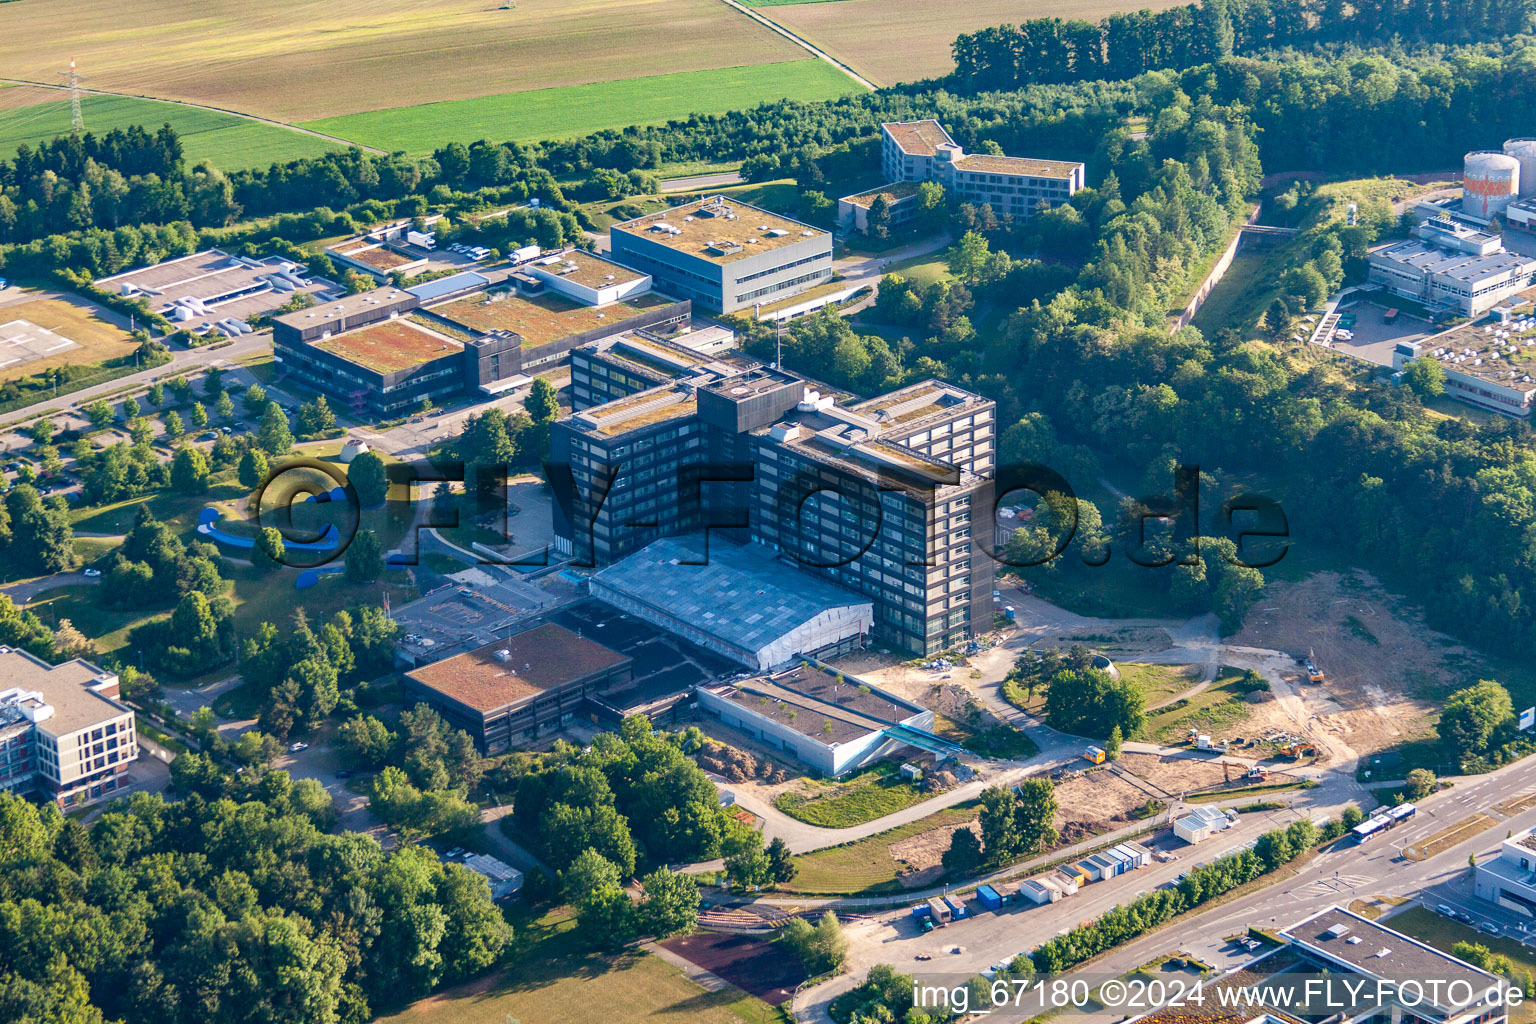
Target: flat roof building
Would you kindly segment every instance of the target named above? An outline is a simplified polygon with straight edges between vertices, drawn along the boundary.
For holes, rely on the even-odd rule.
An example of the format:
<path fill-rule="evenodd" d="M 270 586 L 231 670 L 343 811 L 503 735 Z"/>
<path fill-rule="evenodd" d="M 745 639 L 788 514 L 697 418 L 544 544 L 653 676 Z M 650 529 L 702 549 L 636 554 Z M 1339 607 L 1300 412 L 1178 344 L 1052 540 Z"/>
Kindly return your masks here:
<path fill-rule="evenodd" d="M 652 280 L 649 276 L 582 250 L 573 249 L 564 253 L 537 258 L 525 266 L 525 272 L 551 289 L 583 305 L 600 306 L 641 295 L 650 290 Z"/>
<path fill-rule="evenodd" d="M 1473 405 L 1518 418 L 1529 418 L 1536 395 L 1536 318 L 1528 313 L 1506 324 L 1465 324 L 1419 341 L 1397 343 L 1393 353 L 1393 369 L 1400 370 L 1416 359 L 1429 358 L 1439 363 L 1445 376 L 1446 394 Z"/>
<path fill-rule="evenodd" d="M 115 792 L 125 784 L 125 773 L 138 755 L 134 711 L 119 701 L 119 677 L 79 658 L 53 666 L 20 649 L 0 646 L 0 678 L 5 688 L 0 690 L 0 789 L 22 792 L 34 789 L 63 805 L 83 803 Z"/>
<path fill-rule="evenodd" d="M 491 397 L 527 382 L 531 373 L 562 361 L 572 348 L 592 339 L 642 327 L 665 331 L 689 320 L 688 302 L 670 302 L 642 291 L 623 300 L 591 306 L 554 293 L 524 299 L 509 286 L 486 292 L 489 277 L 468 272 L 412 289 L 380 288 L 274 318 L 273 343 L 280 376 L 294 375 L 306 385 L 326 393 L 352 413 L 391 417 L 416 409 L 426 399 L 438 404 L 459 397 Z M 633 287 L 645 280 L 622 267 L 613 267 L 620 288 Z M 584 275 L 598 269 L 584 255 L 577 264 Z M 603 297 L 605 289 L 591 289 L 593 296 Z"/>
<path fill-rule="evenodd" d="M 1422 304 L 1431 310 L 1448 310 L 1475 317 L 1495 307 L 1510 295 L 1531 285 L 1536 271 L 1536 259 L 1499 249 L 1485 254 L 1458 251 L 1418 239 L 1396 243 L 1370 253 L 1368 257 L 1368 280 L 1389 291 Z"/>
<path fill-rule="evenodd" d="M 1333 906 L 1278 932 L 1283 944 L 1203 982 L 1203 999 L 1163 1007 L 1128 1019 L 1125 1024 L 1237 1024 L 1244 1022 L 1295 1024 L 1308 1021 L 1417 1022 L 1424 1024 L 1504 1024 L 1509 1018 L 1503 993 L 1509 982 L 1383 924 Z"/>
<path fill-rule="evenodd" d="M 669 538 L 655 542 L 590 578 L 592 596 L 761 672 L 790 662 L 798 655 L 832 656 L 859 648 L 874 624 L 869 600 L 779 562 L 762 546 L 717 542 L 706 552 L 696 538 Z"/>
<path fill-rule="evenodd" d="M 832 238 L 829 232 L 724 196 L 712 196 L 612 226 L 610 234 L 612 260 L 651 276 L 659 288 L 724 314 L 776 302 L 826 282 L 832 275 Z"/>
<path fill-rule="evenodd" d="M 1480 862 L 1476 866 L 1474 877 L 1475 892 L 1478 897 L 1528 918 L 1536 918 L 1536 827 L 1514 834 L 1503 841 L 1497 858 Z"/>
<path fill-rule="evenodd" d="M 494 755 L 569 725 L 586 699 L 630 682 L 634 660 L 554 623 L 545 623 L 471 651 L 406 672 L 404 679 L 405 692 L 434 706 L 449 723 L 468 732 L 483 752 Z"/>
<path fill-rule="evenodd" d="M 98 279 L 95 286 L 126 297 L 146 299 L 152 311 L 195 330 L 215 329 L 218 319 L 231 318 L 243 321 L 279 308 L 303 293 L 320 300 L 340 294 L 340 288 L 330 281 L 310 277 L 304 264 L 278 257 L 255 258 L 236 256 L 216 248 Z"/>
<path fill-rule="evenodd" d="M 832 777 L 867 764 L 909 743 L 908 737 L 933 728 L 933 711 L 814 662 L 806 661 L 782 672 L 731 682 L 697 687 L 700 710 L 776 749 L 782 751 Z"/>
<path fill-rule="evenodd" d="M 884 194 L 891 205 L 893 225 L 909 221 L 916 212 L 916 184 L 930 180 L 943 185 L 950 201 L 990 205 L 995 215 L 1024 221 L 1044 210 L 1061 205 L 1085 185 L 1085 167 L 1081 162 L 984 154 L 968 154 L 935 119 L 884 123 L 881 127 L 881 172 L 892 183 L 838 200 L 838 224 L 849 230 L 868 231 L 868 206 L 875 196 Z"/>
<path fill-rule="evenodd" d="M 845 405 L 797 375 L 758 365 L 735 373 L 689 366 L 668 383 L 575 411 L 552 430 L 553 462 L 570 466 L 575 487 L 570 501 L 556 501 L 556 550 L 586 565 L 607 566 L 666 536 L 685 534 L 734 521 L 733 539 L 759 543 L 807 572 L 864 596 L 873 604 L 874 637 L 915 653 L 933 653 L 991 626 L 992 558 L 971 541 L 971 508 L 989 504 L 995 463 L 995 404 L 937 379 L 923 381 L 870 400 Z M 688 473 L 721 463 L 749 467 L 742 477 L 711 484 L 707 503 L 702 489 L 680 486 Z M 573 365 L 573 388 L 596 389 Z"/>

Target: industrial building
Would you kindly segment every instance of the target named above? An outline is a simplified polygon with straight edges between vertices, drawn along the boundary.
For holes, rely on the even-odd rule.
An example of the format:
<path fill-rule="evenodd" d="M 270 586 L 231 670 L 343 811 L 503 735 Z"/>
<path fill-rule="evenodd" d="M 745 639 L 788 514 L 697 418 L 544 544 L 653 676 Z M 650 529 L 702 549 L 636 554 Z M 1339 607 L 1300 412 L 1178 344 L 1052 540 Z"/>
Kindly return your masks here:
<path fill-rule="evenodd" d="M 832 237 L 829 232 L 718 194 L 612 226 L 610 231 L 611 259 L 652 277 L 658 288 L 717 312 L 730 313 L 786 299 L 828 281 L 832 275 Z"/>
<path fill-rule="evenodd" d="M 586 699 L 625 686 L 632 678 L 633 659 L 554 623 L 545 623 L 471 651 L 408 671 L 403 677 L 405 693 L 432 706 L 454 727 L 465 730 L 486 755 L 499 754 L 567 727 L 582 711 Z"/>
<path fill-rule="evenodd" d="M 801 654 L 830 657 L 860 648 L 873 627 L 873 607 L 867 599 L 779 562 L 763 546 L 716 542 L 705 552 L 701 537 L 661 539 L 594 575 L 589 581 L 591 596 L 760 672 L 788 663 Z"/>
<path fill-rule="evenodd" d="M 1464 160 L 1462 205 L 1464 212 L 1487 219 L 1499 216 L 1521 193 L 1521 160 L 1501 151 L 1477 151 L 1466 154 Z"/>
<path fill-rule="evenodd" d="M 1085 183 L 1085 166 L 1081 162 L 966 153 L 935 119 L 882 124 L 881 171 L 890 184 L 838 200 L 838 224 L 848 230 L 867 231 L 867 210 L 876 195 L 885 194 L 893 207 L 893 224 L 898 216 L 903 223 L 916 214 L 917 182 L 934 181 L 943 186 L 950 201 L 989 205 L 998 217 L 1024 221 L 1043 211 L 1067 202 Z"/>
<path fill-rule="evenodd" d="M 1421 304 L 1432 311 L 1449 311 L 1472 317 L 1480 316 L 1498 305 L 1511 295 L 1531 285 L 1536 269 L 1536 259 L 1500 249 L 1483 255 L 1449 249 L 1418 239 L 1393 244 L 1368 254 L 1368 281 L 1393 293 Z"/>
<path fill-rule="evenodd" d="M 761 544 L 798 568 L 868 598 L 873 605 L 875 639 L 915 653 L 935 653 L 991 627 L 993 560 L 971 540 L 972 506 L 989 506 L 995 462 L 995 403 L 933 379 L 873 399 L 844 405 L 795 374 L 760 366 L 732 374 L 689 367 L 674 381 L 574 412 L 552 427 L 552 459 L 572 472 L 565 500 L 555 502 L 555 549 L 582 565 L 608 566 L 658 539 L 711 528 L 712 552 L 722 536 Z M 679 485 L 688 473 L 725 463 L 743 467 L 732 480 L 696 487 Z M 573 369 L 573 388 L 593 388 Z"/>
<path fill-rule="evenodd" d="M 697 687 L 699 710 L 829 776 L 836 776 L 870 763 L 902 747 L 931 739 L 932 711 L 810 660 L 788 670 L 738 681 Z"/>
<path fill-rule="evenodd" d="M 273 346 L 280 379 L 291 375 L 307 386 L 325 392 L 351 413 L 390 418 L 419 407 L 425 399 L 437 404 L 457 398 L 495 396 L 528 381 L 530 374 L 564 360 L 570 349 L 595 338 L 641 328 L 666 331 L 689 322 L 689 303 L 670 302 L 643 293 L 601 305 L 582 304 L 557 294 L 524 299 L 509 285 L 488 292 L 489 276 L 468 272 L 408 289 L 383 288 L 350 296 L 273 318 Z M 585 256 L 577 266 L 591 268 Z"/>
<path fill-rule="evenodd" d="M 126 783 L 126 771 L 138 756 L 134 711 L 119 701 L 119 677 L 79 658 L 54 666 L 16 648 L 0 646 L 0 675 L 6 688 L 0 691 L 0 789 L 17 792 L 34 791 L 68 807 L 115 793 Z"/>
<path fill-rule="evenodd" d="M 303 293 L 319 300 L 342 294 L 338 285 L 320 278 L 311 278 L 305 265 L 277 257 L 256 258 L 235 256 L 218 249 L 211 249 L 96 280 L 95 286 L 126 297 L 146 299 L 152 311 L 195 332 L 244 333 L 224 321 L 241 323 L 286 305 Z"/>
<path fill-rule="evenodd" d="M 524 272 L 556 292 L 584 306 L 599 306 L 642 295 L 650 290 L 652 282 L 650 277 L 592 254 L 573 249 L 564 253 L 539 258 L 526 266 Z"/>
<path fill-rule="evenodd" d="M 1508 1018 L 1507 980 L 1377 922 L 1334 905 L 1278 932 L 1281 944 L 1202 982 L 1202 999 L 1165 1006 L 1128 1019 L 1124 1024 L 1177 1024 L 1324 1021 L 1364 1024 L 1506 1024 Z M 1312 979 L 1331 980 L 1332 984 L 1311 984 Z"/>

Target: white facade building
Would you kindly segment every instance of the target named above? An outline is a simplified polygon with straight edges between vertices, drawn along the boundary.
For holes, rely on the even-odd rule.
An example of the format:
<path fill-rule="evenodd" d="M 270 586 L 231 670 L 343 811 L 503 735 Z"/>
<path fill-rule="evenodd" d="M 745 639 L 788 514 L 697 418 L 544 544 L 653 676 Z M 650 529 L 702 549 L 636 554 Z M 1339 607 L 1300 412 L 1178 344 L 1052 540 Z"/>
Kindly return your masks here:
<path fill-rule="evenodd" d="M 79 658 L 55 667 L 21 650 L 0 646 L 0 678 L 7 688 L 0 690 L 0 789 L 22 791 L 34 788 L 62 804 L 80 803 L 107 795 L 121 788 L 124 771 L 138 756 L 134 712 L 118 700 L 119 677 Z"/>

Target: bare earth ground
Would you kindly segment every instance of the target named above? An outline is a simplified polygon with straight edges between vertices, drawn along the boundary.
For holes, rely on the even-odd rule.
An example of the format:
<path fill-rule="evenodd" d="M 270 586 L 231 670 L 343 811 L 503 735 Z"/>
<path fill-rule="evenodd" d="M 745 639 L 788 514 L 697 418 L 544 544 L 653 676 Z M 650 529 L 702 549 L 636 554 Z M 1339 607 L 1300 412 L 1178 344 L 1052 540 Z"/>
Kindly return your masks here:
<path fill-rule="evenodd" d="M 1111 771 L 1096 771 L 1062 779 L 1055 788 L 1058 810 L 1053 821 L 1060 834 L 1060 845 L 1067 845 L 1124 825 L 1133 820 L 1129 812 L 1145 804 L 1149 794 Z M 966 826 L 953 825 L 932 829 L 890 844 L 891 857 L 907 866 L 900 882 L 908 888 L 921 888 L 941 874 L 941 858 L 949 846 L 955 827 L 970 827 L 980 838 L 980 825 L 974 820 Z"/>
<path fill-rule="evenodd" d="M 1319 572 L 1299 582 L 1274 583 L 1249 614 L 1243 630 L 1225 647 L 1223 662 L 1262 670 L 1275 686 L 1276 700 L 1256 706 L 1248 728 L 1251 733 L 1267 728 L 1306 732 L 1338 758 L 1364 755 L 1426 734 L 1437 706 L 1421 694 L 1460 678 L 1479 661 L 1477 654 L 1424 625 L 1421 615 L 1399 596 L 1388 594 L 1371 575 L 1356 569 L 1350 573 Z M 1305 656 L 1312 649 L 1327 679 L 1321 687 L 1302 683 L 1299 666 L 1284 654 Z"/>
<path fill-rule="evenodd" d="M 0 68 L 7 77 L 52 83 L 75 56 L 88 87 L 208 104 L 285 120 L 307 120 L 398 106 L 640 76 L 800 59 L 806 51 L 715 0 L 414 0 L 272 0 L 258 4 L 229 0 L 135 0 L 132 17 L 124 19 L 120 0 L 75 0 L 62 20 L 57 3 L 0 3 Z"/>
<path fill-rule="evenodd" d="M 1192 792 L 1222 786 L 1228 779 L 1218 762 L 1182 757 L 1168 757 L 1146 753 L 1125 752 L 1120 758 L 1119 765 L 1168 793 Z"/>

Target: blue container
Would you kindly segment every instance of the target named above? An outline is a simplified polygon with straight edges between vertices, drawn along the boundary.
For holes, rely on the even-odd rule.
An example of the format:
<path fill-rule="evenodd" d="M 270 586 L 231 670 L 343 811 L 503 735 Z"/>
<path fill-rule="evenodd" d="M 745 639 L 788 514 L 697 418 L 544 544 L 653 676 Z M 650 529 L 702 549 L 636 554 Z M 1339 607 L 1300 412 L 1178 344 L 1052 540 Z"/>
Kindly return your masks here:
<path fill-rule="evenodd" d="M 981 885 L 976 892 L 976 896 L 979 903 L 988 911 L 998 911 L 1004 903 L 1003 897 L 990 885 Z"/>
<path fill-rule="evenodd" d="M 931 914 L 931 909 L 926 902 L 911 907 L 911 911 L 913 919 L 919 919 L 927 917 Z"/>
<path fill-rule="evenodd" d="M 956 898 L 945 896 L 943 901 L 951 910 L 954 919 L 959 920 L 967 917 L 967 911 L 964 902 Z"/>

